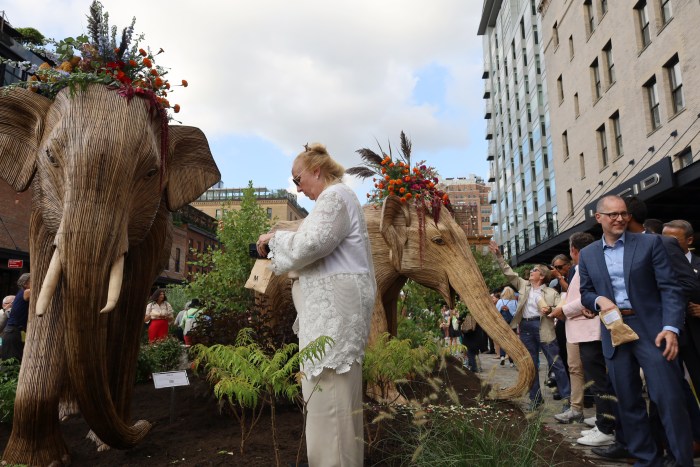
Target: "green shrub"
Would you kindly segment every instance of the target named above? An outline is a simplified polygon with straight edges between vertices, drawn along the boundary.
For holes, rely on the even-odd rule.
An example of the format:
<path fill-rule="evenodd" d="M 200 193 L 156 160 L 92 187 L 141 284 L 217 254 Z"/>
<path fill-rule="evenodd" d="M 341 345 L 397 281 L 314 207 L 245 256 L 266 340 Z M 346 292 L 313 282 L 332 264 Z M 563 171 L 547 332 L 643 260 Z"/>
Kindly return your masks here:
<path fill-rule="evenodd" d="M 412 343 L 409 339 L 390 338 L 389 333 L 384 333 L 376 339 L 373 344 L 367 347 L 363 364 L 363 379 L 370 385 L 376 386 L 379 391 L 379 396 L 382 401 L 387 401 L 390 392 L 396 382 L 414 378 L 418 375 L 430 374 L 435 367 L 438 356 L 436 347 L 430 345 L 413 348 Z"/>
<path fill-rule="evenodd" d="M 167 338 L 150 344 L 142 345 L 138 356 L 136 382 L 147 382 L 152 373 L 174 370 L 179 366 L 183 350 L 179 340 L 172 338 Z"/>
<path fill-rule="evenodd" d="M 0 422 L 5 423 L 11 423 L 13 416 L 13 411 L 17 386 L 20 364 L 16 359 L 11 359 L 0 361 Z"/>
<path fill-rule="evenodd" d="M 265 350 L 254 338 L 254 333 L 251 329 L 245 328 L 239 331 L 234 345 L 214 345 L 209 347 L 199 344 L 195 345 L 190 351 L 194 358 L 193 365 L 195 369 L 202 368 L 207 374 L 207 378 L 214 386 L 214 394 L 221 403 L 229 406 L 241 429 L 240 452 L 244 452 L 245 443 L 260 417 L 262 410 L 268 405 L 271 410 L 271 426 L 276 465 L 280 466 L 279 449 L 275 416 L 275 407 L 279 398 L 286 398 L 292 400 L 298 398 L 301 390 L 300 385 L 297 381 L 300 362 L 317 360 L 323 357 L 326 351 L 334 342 L 330 337 L 322 336 L 312 342 L 297 353 L 298 344 L 288 344 L 271 353 Z"/>

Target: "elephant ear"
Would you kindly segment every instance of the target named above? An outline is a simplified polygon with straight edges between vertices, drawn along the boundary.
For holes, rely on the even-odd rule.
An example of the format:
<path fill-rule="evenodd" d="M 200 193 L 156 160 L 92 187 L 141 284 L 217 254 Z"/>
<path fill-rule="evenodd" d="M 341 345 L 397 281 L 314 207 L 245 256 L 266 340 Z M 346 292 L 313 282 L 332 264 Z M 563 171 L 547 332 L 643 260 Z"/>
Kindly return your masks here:
<path fill-rule="evenodd" d="M 0 177 L 12 186 L 14 190 L 19 192 L 24 191 L 29 187 L 36 169 L 36 159 L 44 128 L 45 117 L 53 101 L 25 89 L 14 89 L 7 91 L 0 89 Z"/>
<path fill-rule="evenodd" d="M 166 198 L 167 206 L 170 211 L 175 211 L 195 200 L 214 184 L 220 180 L 221 176 L 209 148 L 206 137 L 199 128 L 178 125 L 169 127 L 169 155 L 166 166 L 167 177 Z"/>
<path fill-rule="evenodd" d="M 410 210 L 406 204 L 401 202 L 399 198 L 395 196 L 389 196 L 383 201 L 380 224 L 380 231 L 384 239 L 389 246 L 390 259 L 395 270 L 402 270 L 401 264 L 404 246 L 408 243 L 408 228 L 411 222 Z"/>

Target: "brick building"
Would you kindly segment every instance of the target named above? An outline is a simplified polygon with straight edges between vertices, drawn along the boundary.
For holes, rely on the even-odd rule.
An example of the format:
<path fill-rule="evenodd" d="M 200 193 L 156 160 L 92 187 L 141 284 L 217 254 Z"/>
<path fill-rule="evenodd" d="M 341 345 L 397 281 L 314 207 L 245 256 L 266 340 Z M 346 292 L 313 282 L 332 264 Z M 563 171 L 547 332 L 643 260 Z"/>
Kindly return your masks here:
<path fill-rule="evenodd" d="M 265 210 L 269 219 L 274 220 L 286 220 L 291 221 L 305 218 L 309 213 L 298 204 L 296 195 L 283 189 L 273 191 L 264 187 L 254 188 L 254 195 L 258 205 Z M 219 220 L 226 210 L 240 210 L 240 204 L 245 188 L 222 188 L 221 183 L 208 190 L 197 200 L 191 203 L 192 206 Z"/>
<path fill-rule="evenodd" d="M 471 242 L 479 237 L 486 237 L 490 238 L 493 234 L 491 223 L 492 206 L 488 200 L 490 188 L 482 178 L 470 173 L 468 177 L 445 178 L 439 180 L 438 186 L 449 195 L 455 214 L 455 220 L 464 230 Z"/>

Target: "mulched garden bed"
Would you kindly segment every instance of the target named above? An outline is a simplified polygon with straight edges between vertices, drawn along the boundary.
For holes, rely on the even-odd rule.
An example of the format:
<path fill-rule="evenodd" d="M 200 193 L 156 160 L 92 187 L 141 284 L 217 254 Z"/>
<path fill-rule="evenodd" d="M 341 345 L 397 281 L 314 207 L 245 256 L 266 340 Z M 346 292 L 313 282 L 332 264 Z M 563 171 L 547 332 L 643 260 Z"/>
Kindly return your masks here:
<path fill-rule="evenodd" d="M 155 425 L 141 445 L 127 451 L 112 450 L 98 454 L 93 443 L 84 438 L 89 429 L 81 417 L 62 423 L 65 440 L 72 451 L 72 461 L 74 466 L 153 466 L 176 465 L 199 466 L 238 465 L 250 467 L 275 465 L 270 428 L 269 411 L 263 414 L 256 429 L 246 443 L 246 451 L 242 456 L 239 451 L 239 428 L 235 419 L 219 414 L 217 401 L 212 396 L 207 383 L 195 377 L 190 377 L 191 386 L 175 388 L 176 419 L 174 423 L 169 423 L 171 389 L 155 390 L 152 384 L 142 384 L 135 387 L 132 412 L 135 418 L 146 419 Z M 517 406 L 509 402 L 480 402 L 478 397 L 483 391 L 480 380 L 472 374 L 464 371 L 453 360 L 441 377 L 444 384 L 454 388 L 464 409 L 471 411 L 473 417 L 498 417 L 499 427 L 506 427 L 507 432 L 503 435 L 516 437 L 527 428 L 528 422 Z M 400 411 L 398 415 L 387 421 L 385 434 L 391 434 L 386 441 L 367 453 L 365 466 L 406 464 L 405 446 L 395 436 L 411 428 L 413 417 L 411 413 Z M 278 408 L 277 415 L 278 436 L 282 450 L 280 458 L 285 466 L 295 461 L 302 433 L 303 416 L 294 405 Z M 590 460 L 582 459 L 580 453 L 571 449 L 559 434 L 544 429 L 544 438 L 537 444 L 537 453 L 540 459 L 548 459 L 547 464 L 565 466 L 592 465 Z M 435 389 L 427 384 L 411 384 L 410 389 L 402 388 L 412 398 L 428 397 Z M 0 425 L 0 442 L 4 447 L 10 435 L 10 425 Z M 430 403 L 434 405 L 453 405 L 449 397 L 440 397 Z M 372 409 L 366 410 L 367 420 L 372 420 L 378 413 Z M 305 461 L 305 447 L 302 447 L 302 462 Z"/>

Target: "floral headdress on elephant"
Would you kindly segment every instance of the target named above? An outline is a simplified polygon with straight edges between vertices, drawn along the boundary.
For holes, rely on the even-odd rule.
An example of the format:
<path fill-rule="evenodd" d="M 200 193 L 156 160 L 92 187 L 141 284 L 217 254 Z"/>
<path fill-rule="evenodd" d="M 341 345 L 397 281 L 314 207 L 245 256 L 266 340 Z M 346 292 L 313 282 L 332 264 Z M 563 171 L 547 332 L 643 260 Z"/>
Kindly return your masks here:
<path fill-rule="evenodd" d="M 37 66 L 28 61 L 16 62 L 0 58 L 0 64 L 7 63 L 28 73 L 29 79 L 5 86 L 6 90 L 16 87 L 23 87 L 53 100 L 63 88 L 69 87 L 72 96 L 77 89 L 84 89 L 90 84 L 104 84 L 128 100 L 138 96 L 148 100 L 153 117 L 161 117 L 161 177 L 164 170 L 165 155 L 168 145 L 168 123 L 172 116 L 167 112 L 170 108 L 175 114 L 180 111 L 180 104 L 171 105 L 167 97 L 177 86 L 188 87 L 188 81 L 182 80 L 177 84 L 171 84 L 166 77 L 168 70 L 155 64 L 155 56 L 164 52 L 162 48 L 154 54 L 150 48 L 140 48 L 139 44 L 144 37 L 141 33 L 134 38 L 135 16 L 130 26 L 123 29 L 117 44 L 117 26 L 109 26 L 109 15 L 98 0 L 94 0 L 91 5 L 87 25 L 89 36 L 85 34 L 60 40 L 47 39 L 42 46 L 25 45 L 47 61 Z"/>
<path fill-rule="evenodd" d="M 423 260 L 423 246 L 425 230 L 425 214 L 429 214 L 437 225 L 443 206 L 452 212 L 452 208 L 449 197 L 446 193 L 439 189 L 437 185 L 439 181 L 437 171 L 432 167 L 425 165 L 425 161 L 420 161 L 411 167 L 411 153 L 412 145 L 410 141 L 402 130 L 400 137 L 401 146 L 398 156 L 394 158 L 390 144 L 388 154 L 381 149 L 382 157 L 366 147 L 356 151 L 364 161 L 364 165 L 347 169 L 346 173 L 367 179 L 371 176 L 375 187 L 367 196 L 370 202 L 378 206 L 389 196 L 397 196 L 402 203 L 411 203 L 415 205 L 418 216 L 420 243 L 420 259 Z"/>

